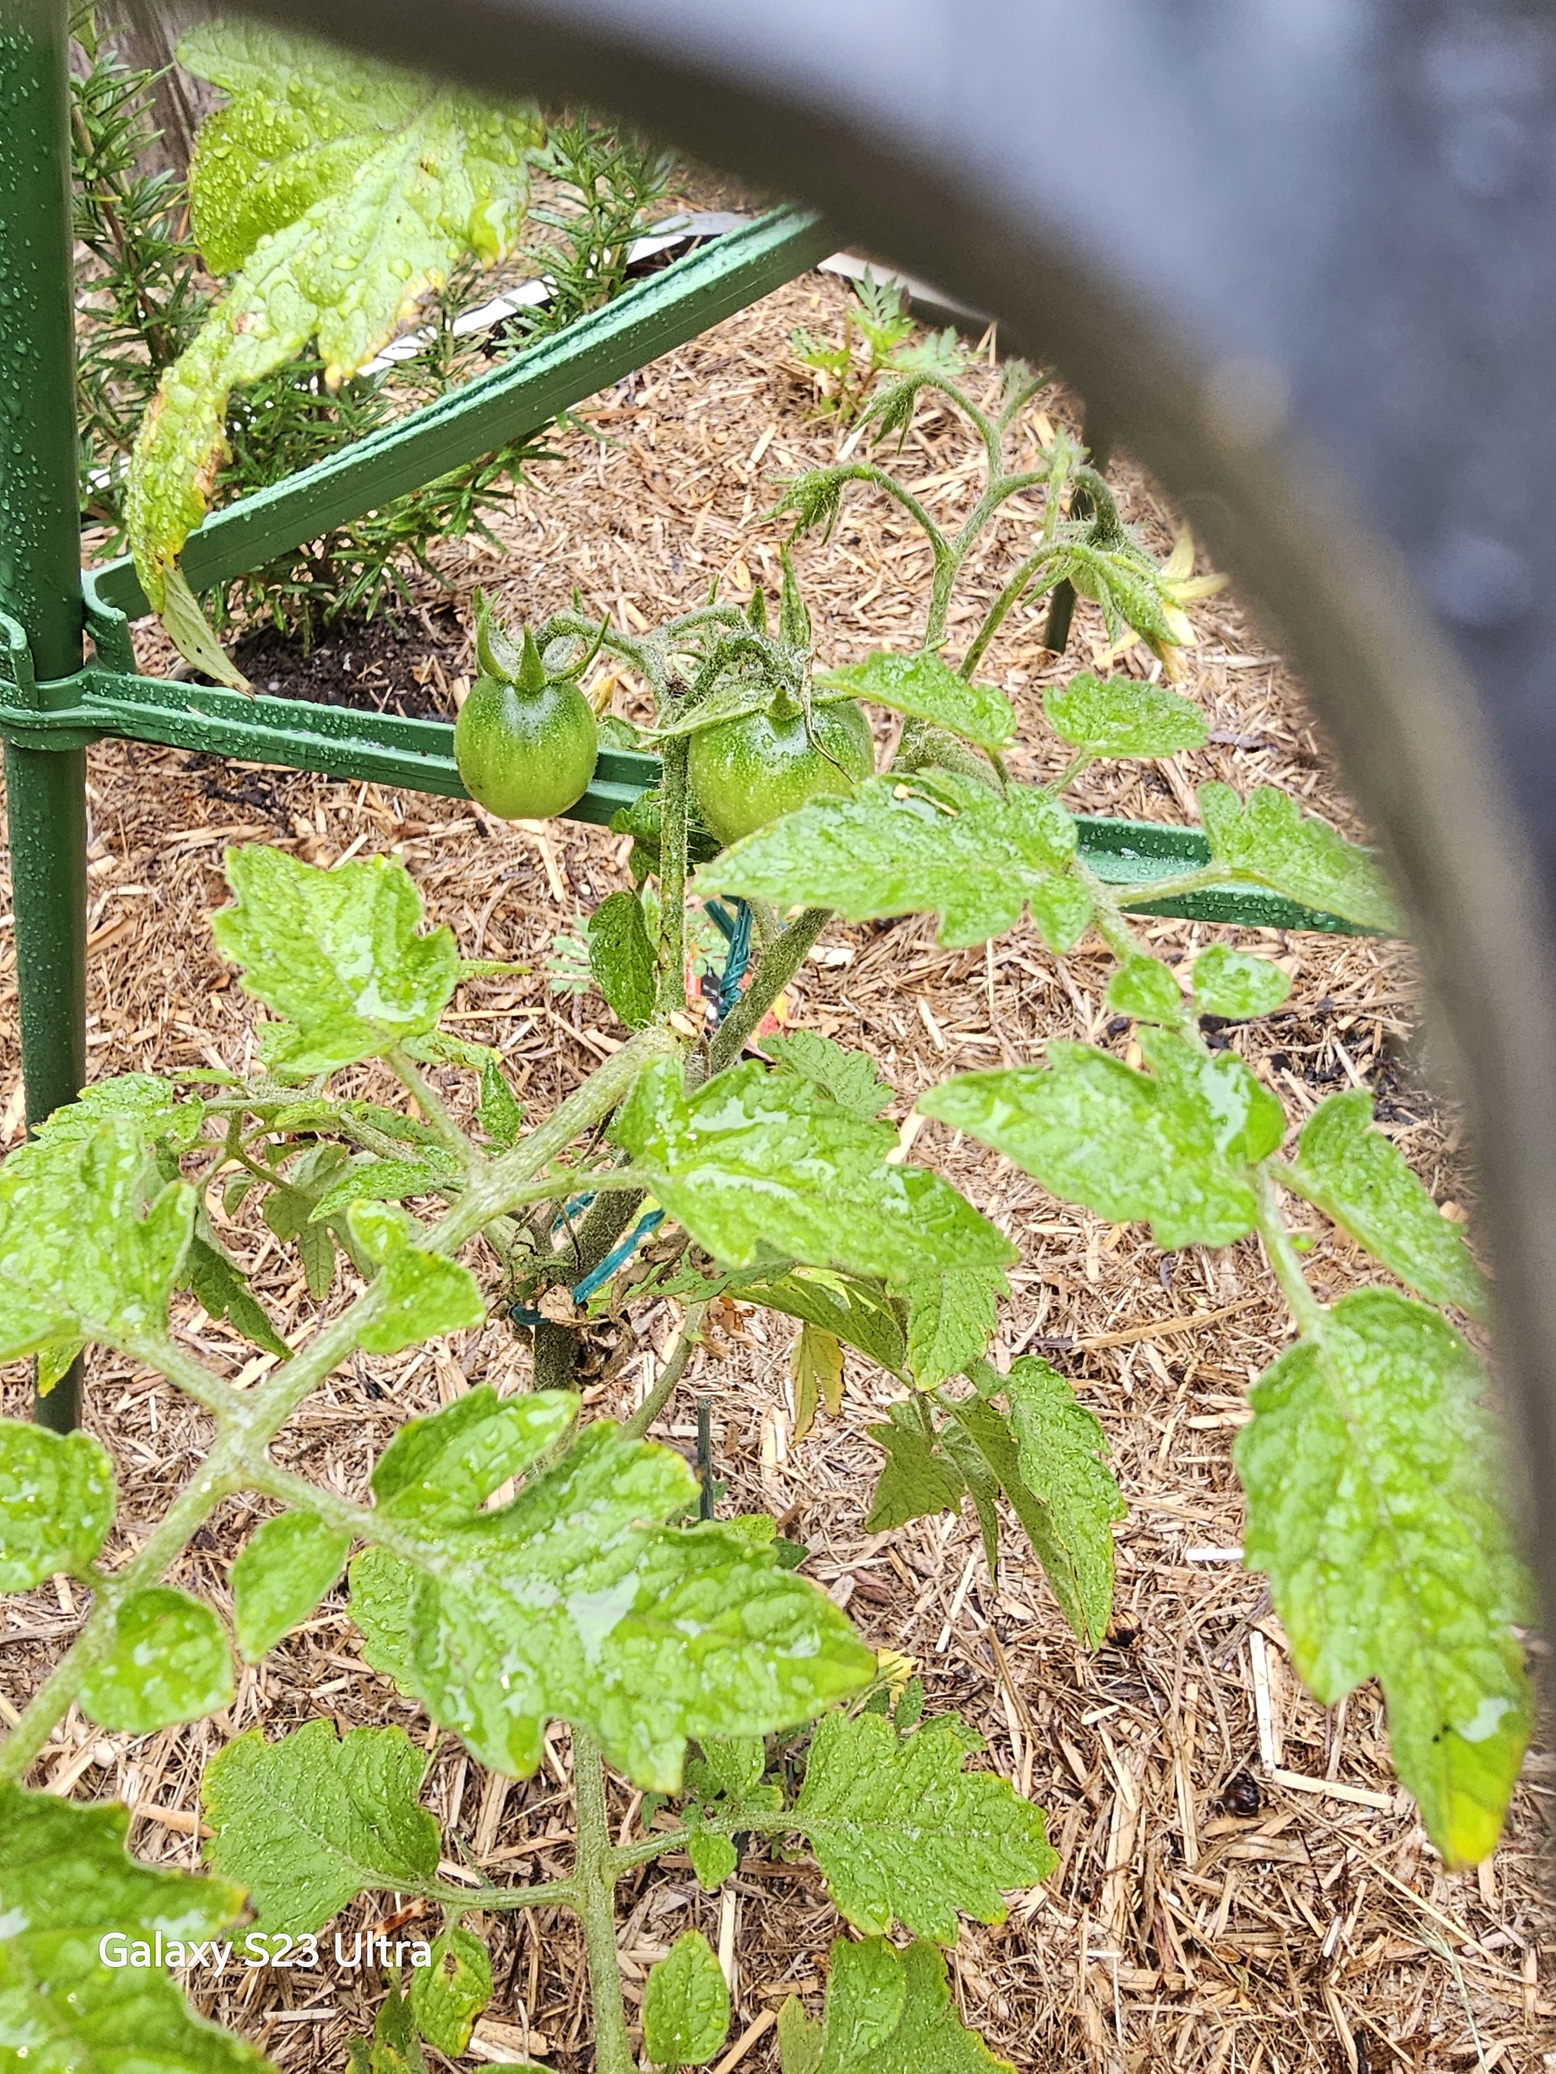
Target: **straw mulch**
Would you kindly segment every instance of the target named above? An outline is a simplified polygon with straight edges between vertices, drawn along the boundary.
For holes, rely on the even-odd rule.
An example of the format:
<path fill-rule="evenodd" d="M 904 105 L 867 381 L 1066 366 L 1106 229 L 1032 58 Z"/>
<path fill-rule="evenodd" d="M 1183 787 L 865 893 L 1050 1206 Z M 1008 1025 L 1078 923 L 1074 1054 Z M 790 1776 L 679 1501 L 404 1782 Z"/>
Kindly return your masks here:
<path fill-rule="evenodd" d="M 1178 2069 L 1182 2074 L 1495 2068 L 1517 2074 L 1553 2063 L 1552 1927 L 1536 1888 L 1556 1764 L 1532 1757 L 1501 1850 L 1478 1874 L 1445 1873 L 1390 1772 L 1377 1690 L 1326 1714 L 1299 1690 L 1263 1581 L 1238 1565 L 1243 1511 L 1229 1456 L 1248 1386 L 1289 1333 L 1255 1244 L 1162 1257 L 1143 1236 L 1058 1204 L 1010 1165 L 929 1125 L 912 1141 L 1021 1244 L 1001 1354 L 1044 1344 L 1104 1422 L 1130 1513 L 1119 1534 L 1116 1629 L 1095 1657 L 1075 1646 L 1018 1531 L 990 1583 L 970 1518 L 863 1533 L 878 1453 L 866 1435 L 892 1388 L 852 1357 L 844 1413 L 796 1443 L 788 1398 L 789 1322 L 725 1305 L 660 1436 L 690 1452 L 695 1397 L 712 1398 L 716 1465 L 732 1508 L 767 1508 L 812 1549 L 809 1570 L 868 1638 L 915 1658 L 935 1708 L 959 1708 L 986 1736 L 985 1759 L 1047 1808 L 1061 1867 L 996 1929 L 968 1925 L 952 1961 L 960 2005 L 1017 2068 Z M 92 1074 L 245 1062 L 255 1010 L 209 944 L 225 842 L 266 840 L 319 864 L 374 850 L 398 854 L 467 953 L 519 959 L 531 973 L 463 989 L 458 1027 L 499 1045 L 532 1113 L 541 1114 L 618 1040 L 605 1009 L 551 987 L 549 947 L 625 877 L 622 839 L 567 823 L 505 828 L 470 806 L 105 742 L 91 753 Z M 464 542 L 443 557 L 457 594 L 484 584 L 517 616 L 563 605 L 572 588 L 635 628 L 700 598 L 715 574 L 736 598 L 778 575 L 774 479 L 835 453 L 840 437 L 786 351 L 791 324 L 836 333 L 846 291 L 812 275 L 615 388 L 586 413 L 610 444 L 571 430 L 518 498 L 501 554 Z M 449 1855 L 511 1880 L 567 1867 L 566 1731 L 533 1781 L 492 1780 L 362 1663 L 340 1591 L 241 1686 L 227 1715 L 136 1742 L 71 1718 L 34 1773 L 60 1792 L 128 1800 L 145 1857 L 194 1864 L 201 1764 L 232 1735 L 260 1724 L 403 1722 L 431 1754 L 427 1801 L 449 1825 Z M 950 1071 L 1033 1058 L 1053 1034 L 1128 1043 L 1101 1003 L 1108 967 L 1090 945 L 1057 962 L 1022 931 L 976 952 L 938 951 L 923 921 L 830 929 L 788 999 L 791 1020 L 872 1050 L 908 1113 L 919 1090 Z M 1455 1126 L 1417 1074 L 1409 956 L 1370 940 L 1246 932 L 1294 978 L 1287 1010 L 1230 1038 L 1282 1097 L 1295 1124 L 1333 1089 L 1372 1083 L 1383 1119 L 1451 1217 L 1470 1193 Z M 1217 733 L 1203 754 L 1094 772 L 1080 790 L 1085 810 L 1182 821 L 1198 781 L 1279 782 L 1354 832 L 1354 818 L 1290 675 L 1231 597 L 1201 607 L 1189 682 Z M 772 2014 L 791 1990 L 817 2008 L 821 1961 L 841 1926 L 813 1870 L 753 1853 L 721 1896 L 704 1897 L 680 1862 L 644 1871 L 623 1886 L 622 1962 L 631 1983 L 693 1923 L 733 1957 L 737 2010 L 724 2067 L 775 2068 Z M 398 1423 L 482 1379 L 521 1388 L 530 1357 L 499 1315 L 478 1333 L 390 1360 L 360 1358 L 312 1401 L 284 1446 L 289 1460 L 352 1494 Z M 890 508 L 864 494 L 847 504 L 835 541 L 798 554 L 822 653 L 839 660 L 911 641 L 924 597 L 927 555 Z M 566 2074 L 590 2065 L 579 1937 L 571 1922 L 536 1915 L 491 1924 L 498 1993 L 473 2049 L 488 2060 L 529 2054 Z M 119 1463 L 127 1550 L 201 1458 L 205 1419 L 152 1376 L 100 1355 L 92 1363 L 89 1418 Z M 294 2074 L 341 2063 L 346 2039 L 369 2023 L 382 1980 L 329 1967 L 322 1975 L 256 1971 L 200 1999 Z M 1087 607 L 1063 662 L 1043 650 L 1041 612 L 1019 614 L 990 660 L 1025 722 L 1022 776 L 1058 768 L 1039 693 L 1101 650 L 1101 626 Z M 7 1604 L 5 1691 L 22 1702 L 81 1619 L 80 1595 L 62 1584 Z M 676 1324 L 663 1310 L 600 1336 L 585 1402 L 604 1413 L 633 1403 Z M 925 412 L 904 459 L 942 515 L 966 500 L 971 452 L 943 418 Z M 288 1334 L 311 1312 L 294 1263 L 248 1215 L 226 1233 Z M 178 1578 L 223 1600 L 227 1565 L 255 1514 L 233 1503 L 195 1540 Z M 1163 551 L 1173 522 L 1159 494 L 1126 463 L 1112 469 L 1129 517 Z M 1315 1221 L 1311 1274 L 1325 1297 L 1362 1281 L 1367 1264 Z M 180 1303 L 180 1325 L 225 1370 L 255 1372 L 248 1349 Z M 21 1135 L 12 1014 L 4 1017 L 4 1139 Z M 470 663 L 428 654 L 423 679 L 451 702 Z M 1173 953 L 1190 953 L 1206 932 L 1162 921 L 1150 933 Z M 385 1897 L 346 1913 L 347 1938 L 395 1906 Z M 1021 537 L 1032 513 L 1011 506 L 1001 537 Z M 11 1369 L 5 1409 L 22 1411 L 24 1376 Z M 1074 423 L 1073 404 L 1056 389 L 1044 408 Z"/>

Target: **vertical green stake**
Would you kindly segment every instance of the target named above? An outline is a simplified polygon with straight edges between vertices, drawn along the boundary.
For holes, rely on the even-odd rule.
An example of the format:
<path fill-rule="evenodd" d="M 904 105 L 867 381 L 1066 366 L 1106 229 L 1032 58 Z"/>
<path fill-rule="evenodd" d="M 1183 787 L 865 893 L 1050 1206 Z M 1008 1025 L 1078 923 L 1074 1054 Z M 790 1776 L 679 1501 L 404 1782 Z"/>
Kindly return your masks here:
<path fill-rule="evenodd" d="M 79 498 L 75 398 L 67 34 L 65 0 L 0 0 L 0 604 L 24 627 L 39 681 L 66 679 L 81 668 L 83 615 L 79 562 Z M 7 745 L 5 757 L 22 1056 L 29 1129 L 76 1096 L 85 1080 L 85 764 L 81 750 L 39 751 Z M 80 1362 L 35 1406 L 39 1422 L 62 1431 L 78 1421 Z"/>

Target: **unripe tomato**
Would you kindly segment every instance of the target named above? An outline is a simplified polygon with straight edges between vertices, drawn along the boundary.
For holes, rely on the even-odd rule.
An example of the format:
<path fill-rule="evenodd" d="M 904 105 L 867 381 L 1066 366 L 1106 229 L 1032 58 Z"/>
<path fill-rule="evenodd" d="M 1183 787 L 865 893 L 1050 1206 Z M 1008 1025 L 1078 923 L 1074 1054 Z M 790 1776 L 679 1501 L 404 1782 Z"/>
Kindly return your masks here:
<path fill-rule="evenodd" d="M 598 753 L 597 721 L 586 699 L 571 678 L 547 678 L 536 654 L 534 665 L 519 671 L 518 679 L 484 674 L 472 688 L 459 714 L 454 731 L 453 750 L 460 776 L 472 798 L 503 819 L 543 819 L 562 813 L 577 801 L 592 779 Z M 527 663 L 534 644 L 526 633 L 525 654 Z"/>
<path fill-rule="evenodd" d="M 847 793 L 874 770 L 874 746 L 868 721 L 858 705 L 848 700 L 813 706 L 809 721 L 796 701 L 781 693 L 766 710 L 714 725 L 691 736 L 688 778 L 709 829 L 725 846 L 799 807 L 818 795 Z"/>

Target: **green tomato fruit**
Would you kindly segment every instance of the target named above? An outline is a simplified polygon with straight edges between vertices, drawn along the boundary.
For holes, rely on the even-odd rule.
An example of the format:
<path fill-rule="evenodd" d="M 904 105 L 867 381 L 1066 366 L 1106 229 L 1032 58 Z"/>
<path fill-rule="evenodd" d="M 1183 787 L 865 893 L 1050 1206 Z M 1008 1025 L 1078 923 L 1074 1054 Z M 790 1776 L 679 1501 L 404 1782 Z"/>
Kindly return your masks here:
<path fill-rule="evenodd" d="M 846 793 L 874 770 L 874 746 L 869 724 L 858 704 L 847 700 L 813 706 L 808 729 L 802 709 L 781 696 L 769 709 L 702 729 L 692 736 L 689 754 L 689 781 L 708 828 L 725 846 L 802 806 L 817 795 Z"/>
<path fill-rule="evenodd" d="M 530 690 L 495 676 L 482 676 L 472 688 L 458 716 L 452 745 L 459 773 L 471 797 L 502 819 L 545 819 L 563 812 L 577 801 L 592 779 L 599 747 L 596 718 L 578 686 L 568 679 L 551 679 Z"/>

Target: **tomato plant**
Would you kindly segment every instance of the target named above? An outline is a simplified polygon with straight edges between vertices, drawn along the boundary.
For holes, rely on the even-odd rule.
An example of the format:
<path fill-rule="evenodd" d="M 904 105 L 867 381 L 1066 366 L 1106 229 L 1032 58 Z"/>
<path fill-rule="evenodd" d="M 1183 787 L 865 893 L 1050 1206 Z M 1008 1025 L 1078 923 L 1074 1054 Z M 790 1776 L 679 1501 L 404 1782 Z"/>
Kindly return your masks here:
<path fill-rule="evenodd" d="M 0 1358 L 36 1355 L 44 1385 L 92 1342 L 154 1368 L 209 1415 L 210 1444 L 185 1486 L 122 1561 L 106 1562 L 115 1467 L 96 1439 L 0 1423 L 0 1589 L 79 1579 L 92 1611 L 0 1747 L 0 2022 L 19 2053 L 84 2067 L 102 2034 L 174 2071 L 258 2067 L 253 2050 L 196 2022 L 164 1972 L 117 1955 L 256 1934 L 312 1941 L 358 1893 L 390 1890 L 442 1912 L 355 2058 L 383 2074 L 465 2046 L 493 1983 L 471 1916 L 560 1905 L 582 1918 L 601 2074 L 634 2065 L 617 1963 L 614 1888 L 628 1870 L 681 1850 L 708 1889 L 732 1875 L 741 1838 L 805 1844 L 854 1940 L 834 1944 L 820 2024 L 791 2002 L 777 2025 L 785 2072 L 995 2067 L 951 2000 L 942 1949 L 1053 1866 L 1041 1810 L 970 1763 L 974 1739 L 953 1715 L 924 1718 L 922 1688 L 867 1650 L 764 1515 L 704 1519 L 687 1463 L 652 1439 L 715 1301 L 728 1294 L 799 1321 L 795 1411 L 802 1427 L 839 1400 L 845 1347 L 897 1380 L 868 1527 L 975 1507 L 990 1565 L 1013 1517 L 1082 1646 L 1108 1632 L 1119 1498 L 1097 1421 L 1052 1364 L 988 1358 L 1016 1249 L 955 1187 L 900 1152 L 871 1056 L 804 1029 L 754 1043 L 769 1009 L 829 922 L 932 914 L 944 945 L 978 945 L 1024 921 L 1057 956 L 1094 931 L 1117 965 L 1106 998 L 1141 1060 L 1056 1040 L 1042 1063 L 947 1078 L 917 1108 L 999 1150 L 1055 1195 L 1177 1248 L 1259 1237 L 1295 1335 L 1257 1384 L 1235 1455 L 1248 1499 L 1247 1562 L 1266 1573 L 1298 1667 L 1322 1701 L 1380 1680 L 1395 1763 L 1445 1861 L 1471 1862 L 1491 1850 L 1519 1769 L 1531 1708 L 1516 1623 L 1528 1599 L 1504 1520 L 1481 1366 L 1448 1313 L 1480 1313 L 1484 1289 L 1468 1249 L 1353 1090 L 1322 1103 L 1293 1142 L 1277 1095 L 1201 1024 L 1271 1014 L 1289 983 L 1267 960 L 1212 945 L 1182 984 L 1082 857 L 1064 792 L 1095 758 L 1166 756 L 1207 739 L 1201 710 L 1171 685 L 1081 673 L 1044 700 L 1069 766 L 1046 788 L 1008 776 L 1015 715 L 976 667 L 1015 602 L 1068 579 L 1171 661 L 1184 637 L 1185 557 L 1160 566 L 1124 531 L 1105 486 L 1061 433 L 1038 471 L 1008 472 L 1004 456 L 1038 381 L 1016 365 L 992 414 L 975 404 L 944 344 L 884 379 L 863 414 L 881 438 L 908 430 L 923 392 L 964 416 L 985 460 L 985 482 L 954 532 L 876 460 L 812 471 L 783 493 L 797 533 L 830 527 L 853 484 L 894 498 L 924 530 L 935 569 L 920 647 L 822 671 L 788 559 L 776 625 L 716 599 L 640 637 L 563 612 L 511 643 L 482 616 L 483 667 L 500 687 L 568 683 L 599 647 L 623 659 L 654 695 L 663 784 L 624 816 L 639 883 L 603 900 L 588 931 L 591 977 L 625 1027 L 619 1048 L 549 1116 L 526 1115 L 496 1053 L 454 1035 L 445 1013 L 465 967 L 397 862 L 361 858 L 324 871 L 263 847 L 231 850 L 215 940 L 267 1011 L 254 1071 L 101 1082 L 0 1167 Z M 28 1769 L 72 1704 L 107 1729 L 143 1734 L 223 1709 L 235 1677 L 308 1617 L 344 1572 L 364 1658 L 494 1772 L 532 1775 L 553 1718 L 570 1727 L 577 1849 L 567 1876 L 530 1885 L 451 1880 L 421 1789 L 427 1753 L 398 1728 L 239 1735 L 205 1769 L 208 1877 L 139 1866 L 124 1853 L 125 1813 L 27 1791 Z M 348 1365 L 465 1328 L 514 1303 L 535 1332 L 534 1388 L 500 1397 L 486 1384 L 399 1428 L 357 1496 L 283 1466 L 273 1447 L 310 1395 Z M 723 847 L 695 829 L 692 781 L 704 743 L 778 703 L 824 745 L 822 717 L 863 700 L 904 716 L 892 767 L 817 791 Z M 1153 900 L 1232 882 L 1264 887 L 1378 930 L 1396 923 L 1377 861 L 1273 788 L 1199 794 L 1211 863 L 1152 887 Z M 590 1305 L 626 1314 L 648 1298 L 678 1302 L 685 1323 L 630 1418 L 584 1420 L 572 1360 Z M 730 2010 L 712 1951 L 692 1934 L 648 1978 L 641 2044 L 656 2065 L 700 2065 L 720 2050 Z M 1045 497 L 1043 526 L 954 663 L 947 652 L 952 594 L 982 528 L 1020 490 Z M 295 1346 L 283 1342 L 219 1236 L 246 1202 L 300 1255 L 319 1317 Z M 688 900 L 749 917 L 752 977 L 693 1018 L 685 984 Z M 1291 1196 L 1320 1209 L 1393 1278 L 1325 1305 L 1311 1289 L 1282 1208 Z M 268 1509 L 234 1561 L 220 1607 L 164 1581 L 202 1523 L 238 1493 Z M 179 1287 L 278 1358 L 265 1379 L 239 1390 L 168 1322 Z M 606 1765 L 680 1814 L 636 1837 L 607 1825 Z M 428 1064 L 473 1076 L 469 1129 L 427 1075 Z M 370 1101 L 337 1078 L 376 1061 L 401 1100 Z"/>

